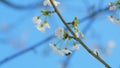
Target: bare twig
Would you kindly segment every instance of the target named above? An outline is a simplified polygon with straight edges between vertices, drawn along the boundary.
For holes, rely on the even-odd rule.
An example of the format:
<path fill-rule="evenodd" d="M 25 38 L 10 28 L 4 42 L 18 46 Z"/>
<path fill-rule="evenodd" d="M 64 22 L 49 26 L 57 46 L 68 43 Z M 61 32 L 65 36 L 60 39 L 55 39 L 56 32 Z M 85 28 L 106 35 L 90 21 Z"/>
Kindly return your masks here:
<path fill-rule="evenodd" d="M 26 6 L 14 4 L 7 0 L 0 0 L 0 2 L 1 2 L 6 5 L 15 9 L 21 10 L 25 10 L 38 8 L 40 7 L 40 3 L 38 3 L 27 5 Z"/>
<path fill-rule="evenodd" d="M 15 58 L 16 57 L 17 57 L 30 51 L 35 49 L 43 44 L 44 44 L 44 42 L 48 41 L 53 38 L 53 35 L 51 35 L 51 36 L 47 38 L 42 41 L 41 41 L 38 43 L 29 48 L 19 52 L 9 57 L 4 59 L 5 60 L 0 61 L 0 65 L 1 65 Z"/>
<path fill-rule="evenodd" d="M 103 9 L 100 9 L 87 16 L 83 18 L 80 20 L 79 21 L 80 23 L 84 23 L 82 22 L 88 19 L 91 18 L 92 18 L 99 14 L 103 12 L 108 11 L 109 7 L 107 7 Z"/>
<path fill-rule="evenodd" d="M 94 55 L 93 51 L 88 48 L 81 40 L 82 39 L 77 38 L 75 34 L 72 30 L 68 25 L 62 16 L 57 8 L 54 4 L 52 0 L 50 0 L 51 3 L 56 13 L 59 17 L 63 23 L 73 36 L 74 36 L 75 40 L 79 42 L 89 53 L 99 61 L 104 65 L 105 65 L 106 68 L 111 68 L 104 60 L 95 54 Z"/>

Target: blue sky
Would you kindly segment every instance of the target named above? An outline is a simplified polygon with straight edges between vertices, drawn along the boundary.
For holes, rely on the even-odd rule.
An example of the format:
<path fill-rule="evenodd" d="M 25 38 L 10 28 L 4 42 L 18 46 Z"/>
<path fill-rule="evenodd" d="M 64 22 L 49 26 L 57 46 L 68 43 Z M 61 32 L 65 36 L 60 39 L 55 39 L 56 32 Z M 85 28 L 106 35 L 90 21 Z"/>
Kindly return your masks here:
<path fill-rule="evenodd" d="M 46 32 L 42 33 L 35 28 L 35 26 L 32 21 L 32 17 L 36 16 L 41 15 L 40 10 L 43 9 L 52 10 L 52 8 L 50 7 L 45 7 L 41 6 L 42 0 L 23 0 L 21 3 L 21 0 L 10 0 L 11 3 L 18 5 L 22 5 L 25 6 L 31 4 L 30 7 L 37 3 L 39 4 L 40 2 L 40 6 L 36 8 L 30 9 L 25 9 L 21 10 L 13 8 L 9 6 L 7 6 L 1 2 L 0 3 L 0 61 L 12 55 L 22 51 L 30 47 L 34 46 L 38 43 L 50 36 L 52 35 L 53 37 L 55 29 L 58 27 L 64 27 L 64 26 L 61 21 L 56 14 L 54 14 L 48 18 L 51 29 L 46 30 Z M 90 28 L 87 27 L 87 31 L 85 34 L 85 38 L 86 36 L 87 40 L 83 40 L 86 45 L 91 48 L 92 44 L 97 44 L 102 47 L 104 47 L 106 48 L 108 43 L 110 40 L 114 40 L 116 45 L 115 46 L 111 51 L 112 51 L 112 55 L 111 53 L 110 56 L 102 56 L 103 59 L 113 68 L 119 68 L 120 66 L 120 61 L 119 59 L 120 55 L 119 51 L 120 47 L 120 25 L 117 25 L 110 22 L 107 17 L 109 15 L 113 13 L 108 11 L 99 14 L 93 18 L 82 21 L 81 25 L 80 23 L 79 25 L 79 29 L 84 32 L 85 30 L 86 24 L 87 26 L 89 22 L 90 23 L 92 24 Z M 51 42 L 57 42 L 57 39 L 55 38 L 51 39 L 51 40 L 43 42 L 43 44 L 39 44 L 39 47 L 38 47 L 33 50 L 27 52 L 7 62 L 2 65 L 0 65 L 0 68 L 59 68 L 61 67 L 63 63 L 68 57 L 64 56 L 60 56 L 56 54 L 52 51 L 48 45 Z M 85 17 L 89 15 L 89 13 L 91 13 L 100 9 L 103 9 L 107 7 L 108 2 L 112 1 L 113 3 L 115 0 L 89 0 L 63 0 L 56 0 L 59 1 L 61 3 L 58 7 L 62 15 L 65 19 L 68 22 L 72 21 L 76 15 L 80 20 L 80 21 Z M 104 68 L 104 66 L 87 52 L 83 47 L 80 47 L 80 49 L 74 53 L 74 54 L 70 60 L 68 66 L 68 68 L 81 68 L 79 67 L 86 68 Z M 87 10 L 90 6 L 94 6 L 95 7 L 91 10 Z M 1 29 L 4 27 L 6 27 L 5 31 Z"/>

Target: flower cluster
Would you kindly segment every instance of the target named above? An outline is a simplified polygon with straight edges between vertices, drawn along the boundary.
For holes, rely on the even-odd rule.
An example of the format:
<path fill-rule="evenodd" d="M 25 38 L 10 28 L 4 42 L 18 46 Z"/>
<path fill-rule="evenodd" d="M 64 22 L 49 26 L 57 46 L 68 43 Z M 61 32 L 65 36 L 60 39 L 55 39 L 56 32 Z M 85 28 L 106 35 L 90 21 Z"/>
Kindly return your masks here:
<path fill-rule="evenodd" d="M 72 22 L 72 27 L 74 28 L 76 37 L 79 37 L 79 31 L 77 25 L 78 27 L 78 22 L 79 22 L 77 17 L 76 16 Z"/>
<path fill-rule="evenodd" d="M 52 50 L 58 54 L 58 55 L 67 56 L 71 55 L 72 54 L 72 50 L 78 50 L 80 46 L 79 44 L 75 44 L 73 45 L 71 50 L 67 48 L 57 48 L 57 45 L 55 44 L 49 44 L 49 45 L 52 49 Z"/>
<path fill-rule="evenodd" d="M 33 16 L 33 21 L 36 25 L 36 27 L 39 31 L 44 32 L 46 28 L 50 28 L 50 26 L 46 20 L 42 23 L 42 22 L 39 16 L 35 16 L 34 18 Z"/>
<path fill-rule="evenodd" d="M 110 10 L 115 10 L 116 9 L 116 5 L 114 3 L 110 2 L 108 3 L 109 9 Z"/>
<path fill-rule="evenodd" d="M 59 39 L 63 36 L 64 32 L 64 28 L 60 27 L 59 28 L 55 30 L 55 36 Z"/>
<path fill-rule="evenodd" d="M 75 34 L 77 38 L 82 37 L 80 38 L 84 38 L 84 34 L 78 29 L 78 25 L 79 21 L 77 17 L 75 17 L 71 24 L 72 24 L 73 29 L 75 30 Z"/>
<path fill-rule="evenodd" d="M 108 17 L 108 18 L 111 22 L 116 24 L 120 24 L 120 0 L 118 0 L 118 1 L 114 3 L 110 2 L 108 3 L 110 12 L 112 10 L 115 12 L 113 14 L 109 16 Z M 115 10 L 116 11 L 114 11 L 114 10 Z"/>
<path fill-rule="evenodd" d="M 68 41 L 72 42 L 70 41 L 74 39 L 70 36 L 69 35 L 64 29 L 65 28 L 59 27 L 55 30 L 55 35 L 58 39 L 58 41 L 59 39 L 58 43 L 55 44 L 49 44 L 53 51 L 54 51 L 58 54 L 63 56 L 64 55 L 68 56 L 69 55 L 73 52 L 71 51 L 78 50 L 79 50 L 80 44 L 76 44 L 73 40 L 72 43 L 73 41 L 72 47 L 69 48 L 67 45 L 69 44 L 65 44 L 65 46 L 61 47 L 63 45 L 60 44 L 59 44 L 59 40 L 60 41 L 62 40 L 62 43 L 66 41 Z M 60 45 L 60 47 L 58 46 Z"/>
<path fill-rule="evenodd" d="M 62 43 L 66 41 L 74 43 L 72 45 L 72 46 L 67 43 L 68 44 L 63 45 L 57 43 L 55 44 L 50 44 L 50 45 L 54 52 L 55 51 L 57 54 L 62 55 L 66 55 L 67 56 L 71 54 L 73 52 L 71 51 L 79 50 L 80 44 L 76 44 L 76 43 L 73 36 L 70 36 L 68 32 L 63 29 L 65 28 L 61 27 L 58 27 L 55 31 L 55 37 L 59 40 L 62 40 Z M 72 27 L 77 38 L 79 38 L 79 36 L 82 38 L 84 38 L 84 34 L 83 33 L 79 31 L 78 26 L 78 22 L 79 22 L 77 17 L 76 16 L 70 24 L 72 24 Z M 60 45 L 60 47 L 58 46 Z M 58 41 L 58 42 L 59 42 L 60 41 Z M 69 45 L 69 46 L 68 47 L 68 45 Z M 62 46 L 62 47 L 61 48 L 61 46 Z M 70 48 L 70 46 L 71 46 L 71 47 Z"/>
<path fill-rule="evenodd" d="M 120 24 L 120 19 L 116 18 L 115 17 L 111 15 L 112 16 L 108 16 L 108 18 L 111 22 L 116 24 Z"/>
<path fill-rule="evenodd" d="M 70 36 L 68 32 L 66 31 L 65 30 L 63 27 L 60 27 L 56 29 L 55 32 L 55 37 L 59 40 L 57 43 L 53 44 L 49 44 L 53 51 L 55 51 L 57 54 L 62 55 L 66 55 L 67 56 L 71 54 L 73 52 L 71 51 L 79 50 L 80 44 L 76 44 L 76 41 L 75 41 L 73 36 Z M 48 28 L 50 28 L 50 26 L 46 18 L 48 17 L 52 15 L 51 14 L 55 12 L 56 11 L 52 11 L 42 10 L 41 11 L 42 16 L 37 16 L 33 17 L 33 21 L 36 26 L 36 27 L 39 31 L 43 32 Z M 71 23 L 72 24 L 72 28 L 74 31 L 76 38 L 80 38 L 79 37 L 83 38 L 84 36 L 84 35 L 78 28 L 78 23 L 79 21 L 77 17 L 75 17 Z M 52 6 L 52 3 L 51 5 L 50 0 L 44 0 L 43 5 L 46 6 Z M 68 45 L 70 44 L 66 43 L 65 42 L 65 46 L 58 43 L 60 41 L 62 40 L 62 43 L 67 41 L 68 42 L 72 42 L 73 43 L 71 47 L 71 44 L 69 47 Z M 57 0 L 52 0 L 56 7 L 57 6 L 60 4 L 60 2 L 55 1 Z M 40 17 L 44 16 L 45 18 L 44 20 Z"/>
<path fill-rule="evenodd" d="M 36 26 L 36 27 L 39 31 L 43 32 L 47 29 L 45 28 L 50 28 L 50 26 L 46 18 L 47 17 L 48 17 L 52 14 L 50 13 L 54 13 L 54 11 L 51 11 L 41 10 L 42 15 L 46 16 L 45 17 L 44 21 L 41 20 L 41 16 L 37 16 L 33 17 L 33 21 Z"/>

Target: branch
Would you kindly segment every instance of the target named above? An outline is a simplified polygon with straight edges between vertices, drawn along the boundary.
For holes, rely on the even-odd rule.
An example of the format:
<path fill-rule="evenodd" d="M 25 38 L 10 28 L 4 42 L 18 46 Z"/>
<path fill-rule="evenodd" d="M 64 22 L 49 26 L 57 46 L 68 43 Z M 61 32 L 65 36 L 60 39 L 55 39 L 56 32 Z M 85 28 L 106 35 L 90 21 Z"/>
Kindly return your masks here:
<path fill-rule="evenodd" d="M 43 44 L 43 42 L 45 42 L 45 41 L 49 41 L 47 40 L 48 38 L 44 39 L 44 40 L 34 45 L 29 48 L 26 49 L 15 54 L 14 54 L 2 60 L 2 61 L 0 61 L 0 65 L 1 65 L 11 60 L 16 58 L 16 57 L 19 57 L 20 55 L 22 55 L 40 46 Z M 88 19 L 91 18 L 97 15 L 97 14 L 99 14 L 100 12 L 103 12 L 108 10 L 108 7 L 106 8 L 98 10 L 98 11 L 94 12 L 88 16 L 87 16 L 81 19 L 80 19 L 80 23 L 79 24 L 81 24 L 83 22 Z M 53 35 L 50 36 L 49 38 L 51 38 L 52 39 L 53 38 Z M 0 1 L 3 1 L 3 0 Z M 27 8 L 27 7 L 26 8 Z M 84 30 L 83 31 L 84 31 Z M 86 32 L 86 31 L 85 32 Z M 52 37 L 51 37 L 52 36 Z M 50 39 L 49 40 L 50 40 Z"/>
<path fill-rule="evenodd" d="M 93 19 L 89 21 L 82 31 L 85 36 L 88 30 L 88 28 L 89 30 L 92 25 L 95 19 L 96 18 L 91 18 Z M 63 68 L 67 68 L 70 62 L 70 61 L 75 53 L 74 51 L 71 56 L 70 56 L 65 60 Z"/>
<path fill-rule="evenodd" d="M 80 23 L 84 23 L 82 22 L 90 18 L 94 17 L 100 13 L 107 11 L 109 8 L 110 7 L 105 7 L 107 8 L 96 10 L 98 11 L 95 11 L 91 14 L 85 17 L 80 20 L 79 19 Z"/>
<path fill-rule="evenodd" d="M 14 4 L 6 0 L 0 0 L 2 3 L 6 5 L 15 9 L 21 10 L 25 10 L 30 9 L 39 8 L 40 7 L 40 3 L 35 4 L 31 4 L 26 6 Z"/>
<path fill-rule="evenodd" d="M 70 32 L 75 38 L 75 40 L 79 42 L 89 53 L 99 61 L 104 65 L 105 65 L 106 68 L 111 68 L 104 60 L 95 54 L 94 55 L 93 51 L 88 48 L 81 40 L 82 39 L 77 38 L 75 34 L 72 30 L 68 25 L 62 16 L 57 8 L 54 4 L 52 0 L 50 0 L 51 3 L 56 13 L 59 17 L 63 23 Z"/>
<path fill-rule="evenodd" d="M 4 59 L 1 61 L 0 60 L 0 65 L 2 65 L 7 62 L 15 58 L 16 57 L 17 57 L 30 51 L 33 50 L 42 45 L 43 43 L 44 45 L 44 42 L 48 41 L 53 38 L 53 35 L 51 35 L 51 36 L 36 44 L 29 48 L 19 52 L 9 57 Z M 40 44 L 41 44 L 41 45 L 40 45 Z"/>

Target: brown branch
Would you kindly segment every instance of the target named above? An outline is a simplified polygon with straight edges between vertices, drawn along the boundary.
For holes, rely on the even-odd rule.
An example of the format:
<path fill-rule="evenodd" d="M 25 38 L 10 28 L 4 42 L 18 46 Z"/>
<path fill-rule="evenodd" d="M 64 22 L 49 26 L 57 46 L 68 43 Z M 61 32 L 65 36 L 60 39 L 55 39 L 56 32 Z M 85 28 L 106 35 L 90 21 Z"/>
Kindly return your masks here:
<path fill-rule="evenodd" d="M 82 39 L 77 38 L 75 34 L 72 30 L 68 25 L 62 16 L 57 8 L 54 4 L 52 0 L 50 0 L 51 3 L 56 13 L 59 17 L 63 23 L 73 36 L 74 36 L 75 40 L 79 42 L 89 53 L 99 61 L 104 65 L 105 65 L 106 68 L 111 68 L 104 60 L 95 54 L 94 55 L 93 51 L 88 48 L 81 40 Z"/>

